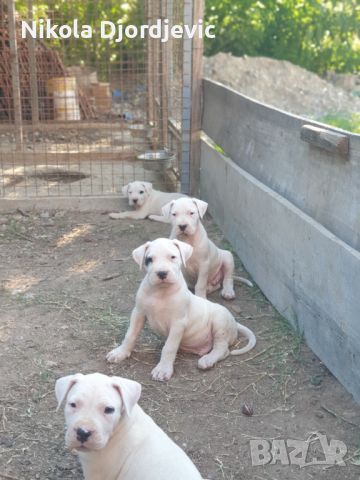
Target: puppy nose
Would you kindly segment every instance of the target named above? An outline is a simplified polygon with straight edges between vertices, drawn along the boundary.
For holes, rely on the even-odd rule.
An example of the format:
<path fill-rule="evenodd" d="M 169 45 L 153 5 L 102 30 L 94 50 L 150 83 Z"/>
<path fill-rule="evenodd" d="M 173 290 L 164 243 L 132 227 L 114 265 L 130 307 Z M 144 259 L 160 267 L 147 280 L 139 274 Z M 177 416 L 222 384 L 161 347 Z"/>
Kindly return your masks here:
<path fill-rule="evenodd" d="M 162 280 L 164 280 L 167 276 L 168 272 L 164 271 L 161 271 L 157 272 L 158 277 Z"/>
<path fill-rule="evenodd" d="M 133 199 L 133 202 L 136 204 L 138 200 L 139 199 Z"/>
<path fill-rule="evenodd" d="M 184 232 L 186 230 L 187 226 L 188 225 L 179 225 L 180 230 Z"/>
<path fill-rule="evenodd" d="M 82 428 L 78 428 L 76 431 L 77 439 L 79 441 L 82 443 L 85 443 L 91 435 L 91 431 L 86 430 Z"/>

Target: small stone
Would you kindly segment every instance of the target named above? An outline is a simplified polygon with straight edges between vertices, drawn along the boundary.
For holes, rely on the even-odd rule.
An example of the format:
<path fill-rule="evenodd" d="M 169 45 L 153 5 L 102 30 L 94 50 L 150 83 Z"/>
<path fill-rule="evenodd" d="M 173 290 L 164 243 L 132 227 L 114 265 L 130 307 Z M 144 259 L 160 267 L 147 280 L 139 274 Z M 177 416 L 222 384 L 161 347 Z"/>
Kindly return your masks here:
<path fill-rule="evenodd" d="M 252 416 L 254 413 L 254 411 L 253 406 L 246 403 L 244 403 L 241 410 L 244 415 L 248 416 Z"/>

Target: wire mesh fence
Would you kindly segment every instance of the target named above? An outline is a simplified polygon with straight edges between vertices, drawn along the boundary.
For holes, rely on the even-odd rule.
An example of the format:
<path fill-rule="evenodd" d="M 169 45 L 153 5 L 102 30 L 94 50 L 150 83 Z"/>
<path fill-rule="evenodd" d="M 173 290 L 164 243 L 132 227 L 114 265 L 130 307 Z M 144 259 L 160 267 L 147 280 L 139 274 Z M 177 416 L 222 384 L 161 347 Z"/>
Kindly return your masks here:
<path fill-rule="evenodd" d="M 47 196 L 112 195 L 119 192 L 121 185 L 133 180 L 151 181 L 160 189 L 179 189 L 181 177 L 186 190 L 189 183 L 189 170 L 184 153 L 189 152 L 190 132 L 190 104 L 189 93 L 184 88 L 185 83 L 191 81 L 191 76 L 184 66 L 191 63 L 191 48 L 185 48 L 186 40 L 170 38 L 168 42 L 153 38 L 124 38 L 116 42 L 125 27 L 140 29 L 141 25 L 155 24 L 157 20 L 168 20 L 170 25 L 184 23 L 185 11 L 192 12 L 194 0 L 130 0 L 124 3 L 113 0 L 49 0 L 45 2 L 37 0 L 0 0 L 0 196 L 4 198 L 17 198 Z M 107 38 L 95 35 L 91 38 L 81 38 L 81 26 L 87 25 L 94 32 L 100 29 L 99 18 L 106 23 L 103 33 Z M 47 27 L 66 25 L 65 34 L 71 29 L 72 34 L 66 39 L 47 35 Z M 36 38 L 29 34 L 31 28 L 36 28 Z M 28 26 L 25 39 L 23 20 Z"/>

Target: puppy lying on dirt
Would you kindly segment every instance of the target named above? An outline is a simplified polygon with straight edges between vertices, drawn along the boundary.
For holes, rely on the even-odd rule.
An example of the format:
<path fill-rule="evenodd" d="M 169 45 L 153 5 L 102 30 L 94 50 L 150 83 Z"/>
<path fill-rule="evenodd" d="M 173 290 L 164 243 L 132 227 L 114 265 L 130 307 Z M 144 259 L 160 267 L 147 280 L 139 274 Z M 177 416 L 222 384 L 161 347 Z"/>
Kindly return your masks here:
<path fill-rule="evenodd" d="M 146 318 L 154 330 L 166 338 L 159 363 L 152 371 L 152 379 L 162 381 L 169 380 L 173 373 L 173 367 L 178 349 L 200 355 L 198 363 L 199 368 L 204 369 L 210 368 L 217 362 L 227 357 L 229 353 L 236 355 L 247 352 L 255 346 L 256 342 L 255 336 L 251 330 L 235 321 L 231 313 L 223 306 L 194 295 L 189 290 L 182 274 L 181 268 L 192 255 L 193 249 L 190 245 L 180 241 L 160 238 L 152 242 L 148 242 L 133 251 L 133 257 L 141 268 L 145 266 L 146 274 L 138 290 L 136 297 L 136 305 L 131 315 L 129 328 L 121 345 L 108 353 L 107 360 L 112 363 L 118 363 L 130 356 Z M 243 348 L 229 352 L 229 347 L 236 343 L 240 332 L 248 338 L 248 344 Z"/>
<path fill-rule="evenodd" d="M 169 220 L 163 217 L 161 210 L 164 205 L 170 201 L 185 196 L 179 193 L 170 193 L 154 190 L 151 183 L 147 182 L 136 181 L 128 184 L 122 187 L 122 194 L 128 198 L 130 206 L 134 207 L 134 210 L 117 213 L 110 213 L 109 217 L 113 219 L 123 219 L 127 218 L 134 219 L 142 219 L 149 218 L 149 219 L 165 223 L 169 223 Z"/>
<path fill-rule="evenodd" d="M 55 390 L 58 406 L 65 402 L 65 416 L 67 429 L 65 438 L 67 447 L 77 451 L 86 480 L 201 480 L 201 475 L 188 457 L 153 421 L 137 404 L 141 393 L 141 385 L 137 382 L 119 377 L 110 377 L 97 373 L 87 375 L 79 374 L 66 376 L 57 380 Z"/>
<path fill-rule="evenodd" d="M 163 207 L 162 212 L 165 218 L 170 220 L 173 227 L 169 238 L 177 238 L 182 241 L 187 243 L 193 247 L 193 253 L 187 263 L 185 271 L 185 276 L 189 286 L 195 288 L 195 295 L 206 298 L 207 295 L 222 287 L 221 296 L 228 300 L 236 298 L 233 285 L 233 280 L 235 279 L 251 287 L 254 285 L 247 279 L 240 277 L 234 277 L 234 259 L 231 252 L 217 248 L 213 242 L 208 238 L 206 231 L 201 221 L 207 209 L 208 204 L 201 200 L 186 197 L 174 200 Z"/>

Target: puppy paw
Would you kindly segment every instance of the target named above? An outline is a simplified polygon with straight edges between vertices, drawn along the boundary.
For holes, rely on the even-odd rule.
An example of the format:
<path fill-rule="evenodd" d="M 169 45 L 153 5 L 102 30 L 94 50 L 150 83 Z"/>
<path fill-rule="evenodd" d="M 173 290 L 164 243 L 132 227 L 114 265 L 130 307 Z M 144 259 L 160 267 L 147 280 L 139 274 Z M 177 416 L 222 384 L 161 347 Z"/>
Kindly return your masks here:
<path fill-rule="evenodd" d="M 126 218 L 125 212 L 121 212 L 123 213 L 111 213 L 109 214 L 109 218 L 114 219 L 121 219 Z"/>
<path fill-rule="evenodd" d="M 159 215 L 149 215 L 147 218 L 153 221 L 162 221 L 164 223 L 168 223 L 166 222 L 165 221 L 165 217 L 163 217 Z"/>
<path fill-rule="evenodd" d="M 229 288 L 223 288 L 222 292 L 221 290 L 221 295 L 224 299 L 228 300 L 232 300 L 235 299 L 235 292 L 233 288 Z"/>
<path fill-rule="evenodd" d="M 121 362 L 130 356 L 130 352 L 125 349 L 121 346 L 120 346 L 110 351 L 106 356 L 106 360 L 110 363 L 119 363 Z"/>
<path fill-rule="evenodd" d="M 166 381 L 170 379 L 173 373 L 173 367 L 170 365 L 161 365 L 160 363 L 152 370 L 151 375 L 153 380 L 160 381 Z"/>
<path fill-rule="evenodd" d="M 205 355 L 201 357 L 198 362 L 198 368 L 205 370 L 208 369 L 212 368 L 215 364 L 215 362 L 211 359 L 210 355 Z"/>

